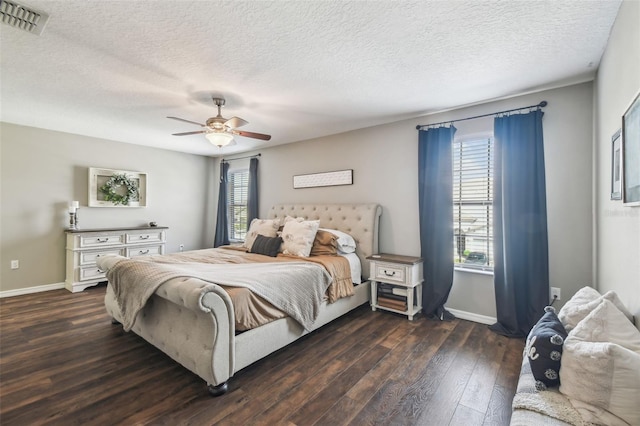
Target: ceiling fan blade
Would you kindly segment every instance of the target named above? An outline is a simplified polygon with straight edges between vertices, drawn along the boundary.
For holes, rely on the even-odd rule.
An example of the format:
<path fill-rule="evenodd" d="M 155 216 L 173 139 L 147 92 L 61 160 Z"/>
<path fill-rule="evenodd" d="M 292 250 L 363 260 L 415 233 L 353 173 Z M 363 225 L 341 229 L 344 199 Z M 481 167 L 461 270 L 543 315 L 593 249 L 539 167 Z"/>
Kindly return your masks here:
<path fill-rule="evenodd" d="M 204 124 L 199 123 L 192 121 L 176 117 L 171 116 L 167 116 L 167 118 L 176 120 L 188 123 L 197 125 L 203 127 L 204 127 Z"/>
<path fill-rule="evenodd" d="M 171 134 L 174 136 L 181 136 L 199 134 L 206 133 L 206 131 L 205 130 L 201 130 L 199 131 L 194 131 L 178 133 Z"/>
<path fill-rule="evenodd" d="M 267 141 L 271 139 L 271 135 L 264 134 L 245 131 L 234 131 L 233 133 L 241 136 L 258 139 L 265 140 Z"/>
<path fill-rule="evenodd" d="M 229 119 L 223 124 L 226 126 L 233 129 L 239 127 L 240 127 L 245 125 L 249 123 L 245 120 L 241 118 L 237 117 L 233 117 Z"/>

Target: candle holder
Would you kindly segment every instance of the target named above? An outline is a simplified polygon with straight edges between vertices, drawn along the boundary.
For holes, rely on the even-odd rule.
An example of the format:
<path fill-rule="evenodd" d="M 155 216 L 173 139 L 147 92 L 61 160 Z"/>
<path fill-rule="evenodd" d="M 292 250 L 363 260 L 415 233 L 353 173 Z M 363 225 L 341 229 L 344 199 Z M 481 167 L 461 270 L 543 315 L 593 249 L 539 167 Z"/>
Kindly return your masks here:
<path fill-rule="evenodd" d="M 77 229 L 77 216 L 76 212 L 69 212 L 69 229 Z"/>

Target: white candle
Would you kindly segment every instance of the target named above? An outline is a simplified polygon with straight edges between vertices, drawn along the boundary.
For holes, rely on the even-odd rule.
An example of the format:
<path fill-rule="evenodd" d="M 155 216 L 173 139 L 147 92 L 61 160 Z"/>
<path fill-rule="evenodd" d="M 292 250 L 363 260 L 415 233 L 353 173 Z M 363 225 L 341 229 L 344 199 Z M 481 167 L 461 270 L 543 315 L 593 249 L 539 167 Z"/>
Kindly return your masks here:
<path fill-rule="evenodd" d="M 69 205 L 68 209 L 69 213 L 74 213 L 76 212 L 76 208 L 72 205 Z"/>
<path fill-rule="evenodd" d="M 79 201 L 72 201 L 72 205 L 75 209 L 79 208 Z"/>

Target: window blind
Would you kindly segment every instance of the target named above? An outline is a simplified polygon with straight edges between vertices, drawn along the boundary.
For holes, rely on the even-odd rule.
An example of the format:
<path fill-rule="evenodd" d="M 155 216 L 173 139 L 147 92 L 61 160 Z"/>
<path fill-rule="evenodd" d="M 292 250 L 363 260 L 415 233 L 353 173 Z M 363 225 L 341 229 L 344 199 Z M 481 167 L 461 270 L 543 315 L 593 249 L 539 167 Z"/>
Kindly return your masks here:
<path fill-rule="evenodd" d="M 230 172 L 228 178 L 228 193 L 227 191 L 228 202 L 229 234 L 230 240 L 244 240 L 247 232 L 247 207 L 249 170 L 242 170 L 240 171 Z"/>
<path fill-rule="evenodd" d="M 453 161 L 453 200 L 454 242 L 454 259 L 456 267 L 470 268 L 484 270 L 493 270 L 493 179 L 494 147 L 492 138 L 467 140 L 454 140 L 452 149 Z"/>

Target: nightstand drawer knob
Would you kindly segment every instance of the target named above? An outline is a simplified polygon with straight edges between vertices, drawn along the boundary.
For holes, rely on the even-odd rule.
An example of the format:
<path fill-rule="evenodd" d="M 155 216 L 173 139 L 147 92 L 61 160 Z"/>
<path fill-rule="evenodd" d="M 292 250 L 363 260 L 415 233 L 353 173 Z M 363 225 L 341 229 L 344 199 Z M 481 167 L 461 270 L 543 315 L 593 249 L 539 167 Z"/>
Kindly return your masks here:
<path fill-rule="evenodd" d="M 395 276 L 395 271 L 393 271 L 390 273 L 386 270 L 384 270 L 384 274 L 387 276 L 391 277 Z"/>

